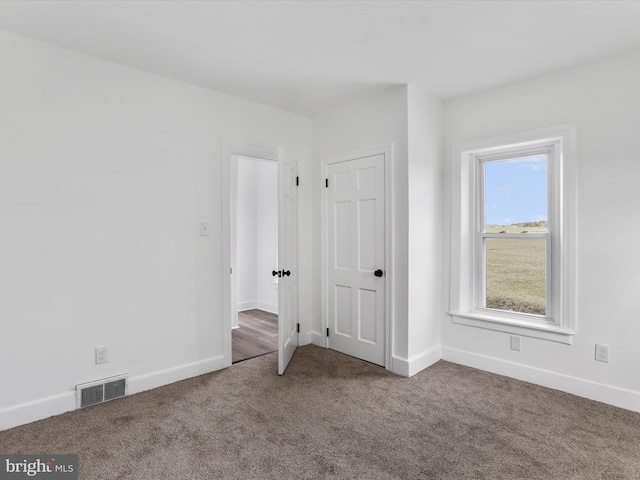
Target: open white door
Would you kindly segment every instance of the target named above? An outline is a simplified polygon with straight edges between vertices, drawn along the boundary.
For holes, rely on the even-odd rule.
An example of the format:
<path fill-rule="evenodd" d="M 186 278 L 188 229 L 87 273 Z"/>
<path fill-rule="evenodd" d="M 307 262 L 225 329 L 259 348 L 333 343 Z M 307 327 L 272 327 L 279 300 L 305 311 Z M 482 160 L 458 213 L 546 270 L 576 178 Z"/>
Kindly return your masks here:
<path fill-rule="evenodd" d="M 297 163 L 288 159 L 284 154 L 280 156 L 278 167 L 279 247 L 278 252 L 279 283 L 278 288 L 279 298 L 278 321 L 279 342 L 278 347 L 278 373 L 282 376 L 298 344 L 298 280 L 297 219 L 298 212 L 297 197 Z"/>
<path fill-rule="evenodd" d="M 231 211 L 229 220 L 230 224 L 230 268 L 231 278 L 230 283 L 231 307 L 230 311 L 231 319 L 231 327 L 235 328 L 239 326 L 238 320 L 237 301 L 237 291 L 236 276 L 232 273 L 237 270 L 236 266 L 237 260 L 237 205 L 238 175 L 238 164 L 239 160 L 237 155 L 231 155 L 229 160 L 230 170 L 230 199 L 229 197 Z"/>

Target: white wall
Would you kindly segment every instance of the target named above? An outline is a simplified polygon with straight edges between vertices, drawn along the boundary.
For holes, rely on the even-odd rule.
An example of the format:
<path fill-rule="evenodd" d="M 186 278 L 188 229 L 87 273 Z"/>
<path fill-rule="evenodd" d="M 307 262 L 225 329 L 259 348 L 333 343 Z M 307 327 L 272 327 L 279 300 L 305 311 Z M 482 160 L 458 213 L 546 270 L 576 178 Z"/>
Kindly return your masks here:
<path fill-rule="evenodd" d="M 578 164 L 578 205 L 576 213 L 578 222 L 577 334 L 573 346 L 530 338 L 522 338 L 522 352 L 510 351 L 508 334 L 454 324 L 445 316 L 442 331 L 443 358 L 513 376 L 635 410 L 640 412 L 640 385 L 639 381 L 640 349 L 637 344 L 640 333 L 637 299 L 640 288 L 640 251 L 637 240 L 640 233 L 638 218 L 640 166 L 640 81 L 640 53 L 633 53 L 452 101 L 446 102 L 446 144 L 567 123 L 577 124 Z M 594 361 L 594 346 L 596 342 L 610 345 L 610 363 Z M 449 263 L 445 256 L 445 273 Z"/>
<path fill-rule="evenodd" d="M 246 158 L 237 158 L 237 199 L 236 206 L 237 210 L 236 225 L 236 254 L 235 271 L 232 277 L 236 282 L 236 310 L 241 311 L 256 308 L 257 294 L 257 281 L 256 277 L 257 265 L 257 230 L 258 223 L 257 200 L 257 173 L 254 160 Z"/>
<path fill-rule="evenodd" d="M 440 359 L 440 343 L 443 302 L 442 263 L 444 220 L 444 198 L 443 111 L 442 102 L 431 97 L 424 88 L 418 85 L 408 85 L 408 234 L 408 349 L 406 374 L 412 375 L 432 364 Z"/>
<path fill-rule="evenodd" d="M 258 308 L 273 313 L 278 313 L 278 296 L 277 283 L 271 272 L 278 269 L 278 231 L 277 162 L 241 157 L 238 161 L 237 222 L 236 280 L 237 284 L 237 310 L 244 310 Z"/>
<path fill-rule="evenodd" d="M 393 247 L 392 338 L 392 371 L 404 375 L 412 375 L 440 359 L 440 333 L 443 308 L 442 301 L 443 199 L 442 102 L 429 96 L 423 87 L 415 85 L 394 88 L 383 94 L 332 111 L 313 119 L 313 148 L 315 175 L 315 198 L 314 213 L 319 219 L 322 199 L 322 181 L 321 161 L 328 156 L 370 147 L 393 145 L 392 175 L 393 179 L 393 216 L 392 225 Z M 320 295 L 314 299 L 315 314 L 313 323 L 314 343 L 323 345 Z M 314 284 L 318 293 L 322 287 L 320 254 L 314 260 Z M 320 251 L 321 233 L 321 222 L 317 222 L 314 232 L 314 249 Z"/>
<path fill-rule="evenodd" d="M 310 171 L 310 122 L 307 118 L 191 86 L 0 31 L 0 236 L 0 277 L 2 333 L 0 337 L 0 429 L 75 408 L 74 386 L 79 383 L 128 371 L 131 393 L 225 366 L 223 337 L 230 334 L 227 320 L 222 318 L 221 198 L 223 141 L 281 147 L 301 164 L 301 171 Z M 108 345 L 110 363 L 94 365 L 94 346 Z M 211 222 L 211 236 L 199 237 L 199 222 Z M 308 268 L 298 271 L 307 295 L 310 281 Z M 302 239 L 301 258 L 312 254 Z M 302 197 L 301 216 L 309 213 Z"/>
<path fill-rule="evenodd" d="M 278 314 L 278 301 L 277 278 L 272 276 L 272 270 L 278 270 L 278 189 L 277 180 L 278 170 L 276 162 L 255 160 L 258 180 L 257 187 L 257 252 L 256 274 L 257 288 L 256 304 L 258 308 L 273 313 Z"/>
<path fill-rule="evenodd" d="M 313 133 L 314 203 L 313 210 L 314 218 L 318 219 L 313 226 L 314 249 L 313 270 L 314 291 L 318 292 L 314 299 L 314 313 L 312 325 L 313 342 L 321 346 L 324 340 L 322 318 L 321 291 L 322 287 L 321 266 L 321 213 L 322 190 L 324 183 L 321 162 L 323 158 L 335 154 L 366 148 L 393 144 L 393 176 L 395 195 L 393 199 L 394 211 L 394 243 L 396 247 L 393 260 L 394 269 L 391 273 L 396 285 L 396 296 L 393 307 L 394 324 L 392 354 L 403 359 L 407 359 L 407 278 L 405 273 L 407 268 L 407 252 L 406 248 L 407 238 L 407 87 L 397 87 L 385 93 L 361 102 L 353 103 L 314 118 L 312 123 Z"/>

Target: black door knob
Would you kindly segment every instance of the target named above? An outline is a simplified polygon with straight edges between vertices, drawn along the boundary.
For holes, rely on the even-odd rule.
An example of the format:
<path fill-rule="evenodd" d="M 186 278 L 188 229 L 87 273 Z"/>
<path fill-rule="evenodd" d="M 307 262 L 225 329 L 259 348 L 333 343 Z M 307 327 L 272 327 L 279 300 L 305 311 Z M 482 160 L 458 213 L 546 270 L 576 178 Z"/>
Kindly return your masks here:
<path fill-rule="evenodd" d="M 383 275 L 383 271 L 380 269 L 379 269 L 375 271 L 374 274 L 377 277 L 382 277 Z"/>
<path fill-rule="evenodd" d="M 282 273 L 283 276 L 290 276 L 291 272 L 288 270 L 284 270 Z"/>
<path fill-rule="evenodd" d="M 277 271 L 273 270 L 272 272 L 272 276 L 276 276 L 281 277 L 281 271 Z"/>

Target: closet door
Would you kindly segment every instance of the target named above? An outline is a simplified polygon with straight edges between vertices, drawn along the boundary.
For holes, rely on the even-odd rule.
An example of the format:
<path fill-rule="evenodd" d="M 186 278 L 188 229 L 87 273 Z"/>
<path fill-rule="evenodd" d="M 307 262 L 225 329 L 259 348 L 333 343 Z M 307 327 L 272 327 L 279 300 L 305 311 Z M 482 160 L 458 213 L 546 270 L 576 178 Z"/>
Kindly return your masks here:
<path fill-rule="evenodd" d="M 385 223 L 385 198 L 384 155 L 380 154 L 327 165 L 327 190 L 326 201 L 327 223 L 325 230 L 327 250 L 327 341 L 330 348 L 379 365 L 385 365 Z"/>

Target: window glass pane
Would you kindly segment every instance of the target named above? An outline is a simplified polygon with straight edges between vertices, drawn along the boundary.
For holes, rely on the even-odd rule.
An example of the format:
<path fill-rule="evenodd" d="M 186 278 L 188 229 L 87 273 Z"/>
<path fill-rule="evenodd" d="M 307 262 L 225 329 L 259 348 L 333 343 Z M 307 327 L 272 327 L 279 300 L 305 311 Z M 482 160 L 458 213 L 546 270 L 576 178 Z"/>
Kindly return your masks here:
<path fill-rule="evenodd" d="M 484 202 L 485 224 L 485 232 L 490 233 L 509 232 L 547 232 L 547 166 L 548 162 L 546 154 L 484 163 L 485 167 L 485 195 Z"/>
<path fill-rule="evenodd" d="M 486 238 L 485 242 L 486 262 L 486 308 L 540 315 L 546 315 L 546 239 L 500 238 Z"/>

